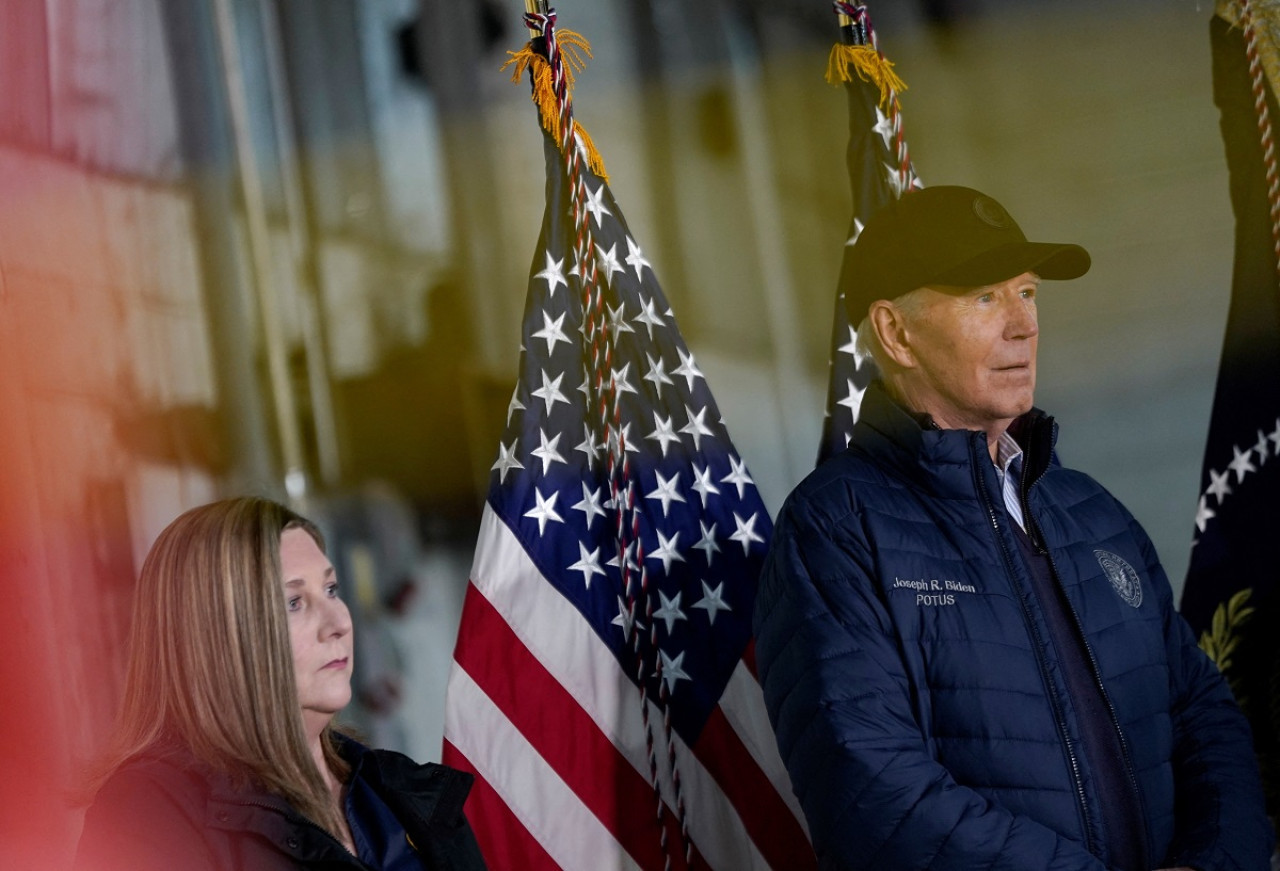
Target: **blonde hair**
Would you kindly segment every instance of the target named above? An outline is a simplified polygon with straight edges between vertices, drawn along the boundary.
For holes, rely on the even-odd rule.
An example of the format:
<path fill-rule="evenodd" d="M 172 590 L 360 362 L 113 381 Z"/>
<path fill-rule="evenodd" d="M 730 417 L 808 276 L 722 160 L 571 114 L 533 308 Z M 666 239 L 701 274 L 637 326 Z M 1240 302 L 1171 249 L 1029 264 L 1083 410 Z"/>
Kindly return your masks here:
<path fill-rule="evenodd" d="M 324 550 L 323 536 L 315 525 L 282 505 L 265 499 L 246 497 L 215 502 L 181 514 L 159 536 L 144 561 L 136 590 L 123 703 L 115 739 L 98 785 L 127 760 L 161 743 L 178 742 L 214 770 L 228 775 L 239 788 L 251 783 L 287 800 L 298 811 L 335 834 L 341 831 L 339 812 L 308 747 L 303 728 L 281 581 L 280 537 L 287 528 L 304 528 Z M 339 781 L 345 781 L 350 769 L 337 753 L 334 731 L 327 726 L 321 738 L 326 764 Z"/>

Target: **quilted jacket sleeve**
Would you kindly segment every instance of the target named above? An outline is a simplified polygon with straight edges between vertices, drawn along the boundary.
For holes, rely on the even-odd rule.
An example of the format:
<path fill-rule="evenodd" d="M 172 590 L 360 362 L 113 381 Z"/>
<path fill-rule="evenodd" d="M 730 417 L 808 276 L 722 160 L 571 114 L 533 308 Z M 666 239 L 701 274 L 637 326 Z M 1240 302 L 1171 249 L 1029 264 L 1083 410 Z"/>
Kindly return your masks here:
<path fill-rule="evenodd" d="M 1265 804 L 1248 724 L 1216 666 L 1201 652 L 1187 623 L 1174 610 L 1170 601 L 1166 603 L 1164 619 L 1170 671 L 1174 739 L 1173 766 L 1175 798 L 1176 832 L 1165 866 L 1187 866 L 1208 871 L 1264 871 L 1269 868 L 1274 834 L 1265 813 Z M 1135 536 L 1143 543 L 1143 556 L 1156 583 L 1167 590 L 1167 581 L 1150 542 L 1136 521 L 1132 521 Z"/>
<path fill-rule="evenodd" d="M 782 512 L 763 573 L 756 611 L 757 656 L 764 693 L 780 750 L 806 817 L 821 867 L 829 869 L 895 868 L 1098 869 L 1104 867 L 1078 844 L 1029 819 L 1012 814 L 958 783 L 931 757 L 913 711 L 895 632 L 871 582 L 871 550 L 854 523 L 810 515 L 808 503 L 793 496 Z"/>

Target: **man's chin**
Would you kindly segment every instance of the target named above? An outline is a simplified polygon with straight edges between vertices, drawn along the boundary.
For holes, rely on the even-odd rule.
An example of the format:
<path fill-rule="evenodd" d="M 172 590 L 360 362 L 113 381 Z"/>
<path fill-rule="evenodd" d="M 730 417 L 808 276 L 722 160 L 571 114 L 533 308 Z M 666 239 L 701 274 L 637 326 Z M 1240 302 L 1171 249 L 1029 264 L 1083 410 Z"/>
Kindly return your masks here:
<path fill-rule="evenodd" d="M 997 411 L 993 409 L 992 419 L 996 421 L 1006 421 L 1006 425 L 1011 424 L 1016 420 L 1033 409 L 1033 402 L 1029 396 L 1025 401 L 1011 401 L 1000 407 Z"/>
<path fill-rule="evenodd" d="M 1034 406 L 1034 383 L 1025 389 L 1009 393 L 1008 398 L 1007 405 L 1012 417 L 1017 417 L 1031 410 Z"/>

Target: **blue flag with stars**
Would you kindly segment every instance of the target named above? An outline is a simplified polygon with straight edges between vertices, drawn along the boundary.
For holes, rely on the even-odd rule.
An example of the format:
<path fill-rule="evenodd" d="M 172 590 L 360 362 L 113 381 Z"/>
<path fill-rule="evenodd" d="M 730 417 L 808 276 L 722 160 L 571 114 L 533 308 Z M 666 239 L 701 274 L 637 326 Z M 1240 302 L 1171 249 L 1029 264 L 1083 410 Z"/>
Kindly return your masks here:
<path fill-rule="evenodd" d="M 755 583 L 773 525 L 745 465 L 737 455 L 702 372 L 684 342 L 648 260 L 630 234 L 620 209 L 602 180 L 587 181 L 597 266 L 607 290 L 604 315 L 616 348 L 609 372 L 621 397 L 621 436 L 633 476 L 640 534 L 627 557 L 633 578 L 643 569 L 653 585 L 654 619 L 663 621 L 656 650 L 642 650 L 641 659 L 662 662 L 676 730 L 693 742 L 749 641 Z M 579 265 L 572 263 L 573 231 L 562 173 L 553 173 L 526 312 L 521 372 L 488 499 L 525 544 L 550 583 L 575 604 L 626 670 L 635 670 L 634 653 L 626 647 L 626 599 L 616 545 L 617 508 L 611 504 L 605 438 L 587 398 L 591 359 L 584 342 Z M 656 668 L 647 677 L 654 698 L 659 690 Z M 548 138 L 549 164 L 562 160 Z M 649 645 L 646 625 L 638 635 Z"/>
<path fill-rule="evenodd" d="M 1280 287 L 1262 144 L 1260 140 L 1253 88 L 1241 33 L 1215 15 L 1212 28 L 1215 100 L 1219 106 L 1236 224 L 1235 256 L 1230 306 L 1203 465 L 1201 491 L 1197 504 L 1190 564 L 1181 602 L 1181 612 L 1196 632 L 1212 629 L 1215 612 L 1243 589 L 1250 590 L 1249 606 L 1264 607 L 1274 596 L 1280 556 L 1276 534 L 1280 500 Z M 1271 89 L 1263 82 L 1272 125 L 1280 123 Z"/>
<path fill-rule="evenodd" d="M 834 310 L 826 413 L 818 458 L 818 464 L 846 448 L 860 407 L 862 397 L 874 374 L 869 360 L 857 353 L 855 335 L 857 324 L 851 324 L 844 304 L 844 289 L 853 279 L 850 263 L 851 248 L 870 216 L 906 191 L 923 186 L 906 156 L 895 94 L 885 101 L 877 84 L 851 71 L 847 84 L 850 136 L 846 158 L 852 192 L 853 214 L 843 257 Z M 866 7 L 838 4 L 838 11 L 857 14 L 852 23 L 840 29 L 845 46 L 871 47 L 871 27 Z"/>
<path fill-rule="evenodd" d="M 1230 305 L 1202 470 L 1201 490 L 1196 506 L 1191 557 L 1179 610 L 1200 637 L 1200 644 L 1224 673 L 1251 723 L 1270 813 L 1280 811 L 1280 707 L 1276 703 L 1280 681 L 1280 642 L 1274 630 L 1280 611 L 1280 549 L 1276 523 L 1280 516 L 1280 319 L 1280 277 L 1275 226 L 1277 205 L 1268 194 L 1267 163 L 1275 170 L 1275 156 L 1265 153 L 1260 133 L 1259 102 L 1267 107 L 1271 127 L 1280 122 L 1275 96 L 1266 79 L 1253 79 L 1241 29 L 1214 15 L 1211 26 L 1215 103 L 1219 106 L 1236 230 Z"/>

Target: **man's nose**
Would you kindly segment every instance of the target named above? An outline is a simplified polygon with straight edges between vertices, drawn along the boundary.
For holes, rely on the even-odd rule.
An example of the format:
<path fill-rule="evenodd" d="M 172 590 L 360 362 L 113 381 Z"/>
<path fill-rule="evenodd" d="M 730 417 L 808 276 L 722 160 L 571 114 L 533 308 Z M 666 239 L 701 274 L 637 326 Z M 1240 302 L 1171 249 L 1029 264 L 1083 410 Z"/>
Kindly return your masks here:
<path fill-rule="evenodd" d="M 1025 339 L 1032 338 L 1038 335 L 1038 323 L 1036 307 L 1034 300 L 1024 298 L 1016 295 L 1006 306 L 1007 317 L 1005 334 L 1008 339 Z"/>

